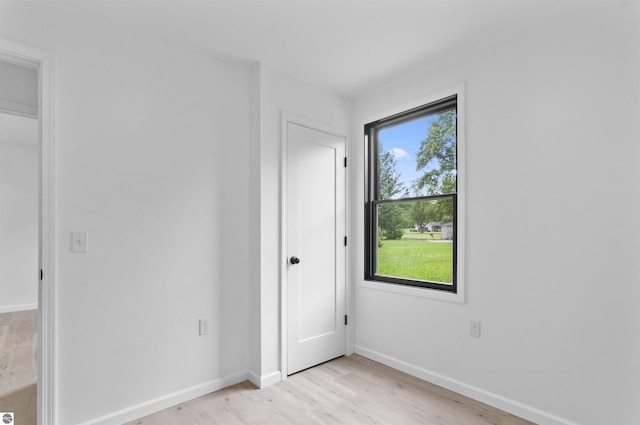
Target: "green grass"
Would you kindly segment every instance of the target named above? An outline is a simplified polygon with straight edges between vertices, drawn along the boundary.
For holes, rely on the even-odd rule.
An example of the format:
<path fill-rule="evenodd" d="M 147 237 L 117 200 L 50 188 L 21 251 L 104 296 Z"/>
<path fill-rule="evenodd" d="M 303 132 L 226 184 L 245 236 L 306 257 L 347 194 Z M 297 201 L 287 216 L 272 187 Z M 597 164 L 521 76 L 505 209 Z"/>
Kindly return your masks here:
<path fill-rule="evenodd" d="M 430 238 L 429 233 L 422 234 L 418 233 L 407 233 L 404 237 L 418 235 L 429 238 L 429 240 L 423 240 L 412 237 L 400 240 L 384 240 L 382 247 L 378 248 L 378 274 L 381 275 L 447 283 L 452 283 L 453 244 L 449 242 L 429 242 Z M 434 233 L 434 240 L 440 240 L 439 233 L 436 239 Z"/>

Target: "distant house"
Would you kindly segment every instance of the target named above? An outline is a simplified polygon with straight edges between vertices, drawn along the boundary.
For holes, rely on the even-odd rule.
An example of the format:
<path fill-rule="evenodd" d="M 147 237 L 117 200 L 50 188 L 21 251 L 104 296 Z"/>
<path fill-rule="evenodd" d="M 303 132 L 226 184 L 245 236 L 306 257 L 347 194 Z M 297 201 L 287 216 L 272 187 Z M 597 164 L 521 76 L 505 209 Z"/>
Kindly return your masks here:
<path fill-rule="evenodd" d="M 450 222 L 441 225 L 441 239 L 444 240 L 453 240 L 454 234 L 454 229 L 453 224 L 454 223 Z"/>
<path fill-rule="evenodd" d="M 430 232 L 440 232 L 441 230 L 441 226 L 439 222 L 430 222 L 425 225 L 424 224 L 425 231 Z"/>

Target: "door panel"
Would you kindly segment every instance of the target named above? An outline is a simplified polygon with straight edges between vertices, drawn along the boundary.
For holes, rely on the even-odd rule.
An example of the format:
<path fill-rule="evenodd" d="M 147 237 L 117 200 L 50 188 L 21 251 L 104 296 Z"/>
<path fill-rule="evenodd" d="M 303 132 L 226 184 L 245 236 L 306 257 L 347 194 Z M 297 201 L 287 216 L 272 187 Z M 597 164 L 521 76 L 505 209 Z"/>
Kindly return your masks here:
<path fill-rule="evenodd" d="M 287 263 L 288 336 L 288 356 L 287 375 L 345 354 L 345 249 L 344 245 L 345 227 L 345 199 L 344 138 L 289 122 L 287 126 L 287 258 L 295 256 L 301 260 L 298 264 Z"/>

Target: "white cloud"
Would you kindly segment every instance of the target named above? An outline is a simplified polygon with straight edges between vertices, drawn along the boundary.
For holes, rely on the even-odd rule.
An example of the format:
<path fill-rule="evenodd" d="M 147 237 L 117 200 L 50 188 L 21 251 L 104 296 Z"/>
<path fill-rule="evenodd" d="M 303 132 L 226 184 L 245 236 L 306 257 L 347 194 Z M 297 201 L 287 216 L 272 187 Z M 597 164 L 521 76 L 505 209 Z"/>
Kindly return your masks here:
<path fill-rule="evenodd" d="M 404 149 L 393 147 L 390 152 L 392 153 L 395 159 L 401 159 L 399 158 L 409 157 L 409 155 Z"/>

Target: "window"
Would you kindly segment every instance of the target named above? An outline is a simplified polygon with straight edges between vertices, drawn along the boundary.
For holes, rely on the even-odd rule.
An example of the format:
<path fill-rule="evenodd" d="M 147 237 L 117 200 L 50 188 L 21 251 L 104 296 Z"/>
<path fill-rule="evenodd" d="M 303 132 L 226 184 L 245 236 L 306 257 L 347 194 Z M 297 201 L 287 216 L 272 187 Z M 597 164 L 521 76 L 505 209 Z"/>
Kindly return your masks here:
<path fill-rule="evenodd" d="M 367 149 L 367 178 L 365 224 L 365 280 L 435 289 L 456 293 L 458 289 L 457 275 L 458 223 L 458 96 L 454 95 L 365 125 L 365 137 Z"/>

